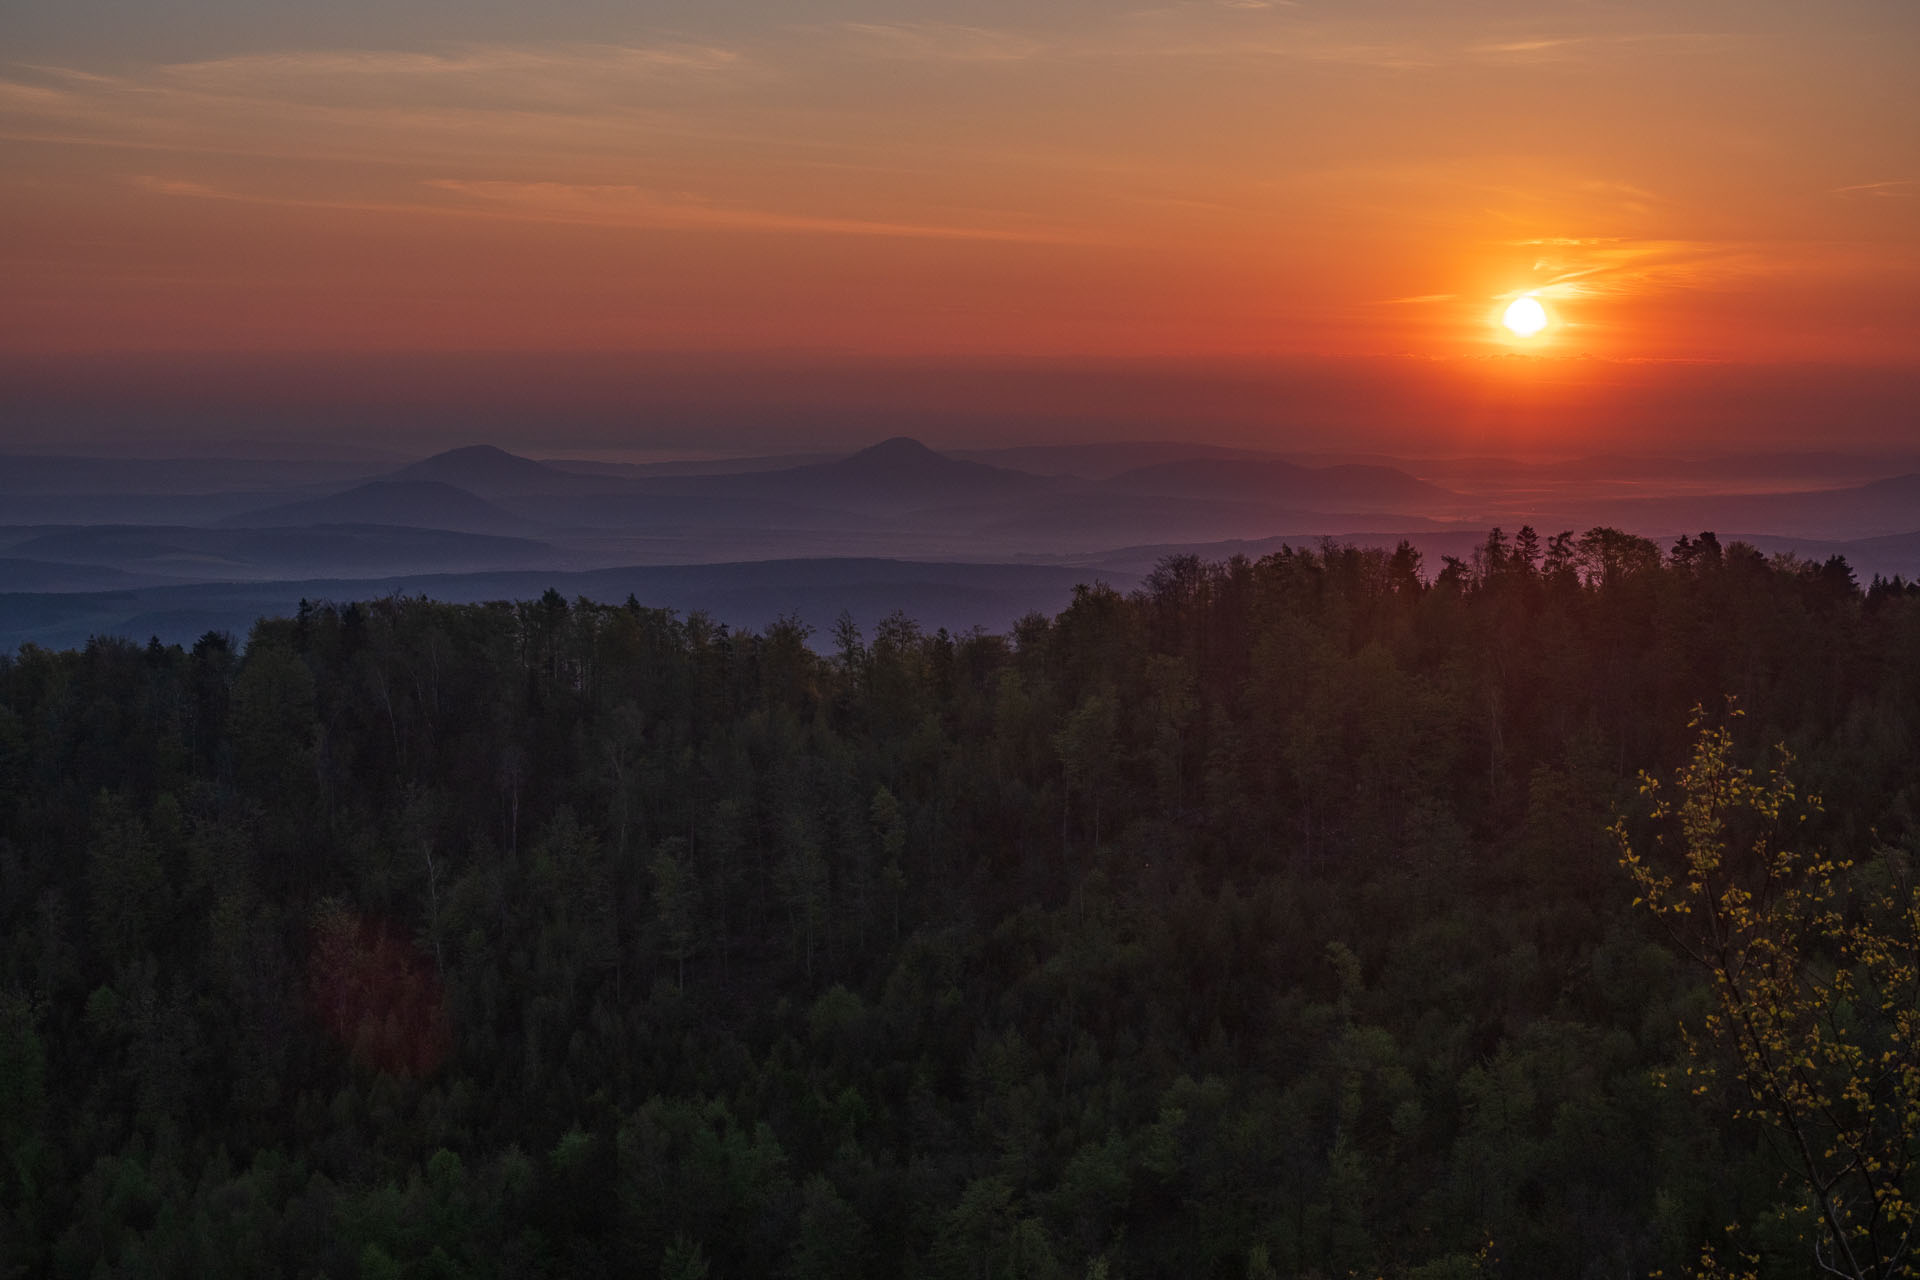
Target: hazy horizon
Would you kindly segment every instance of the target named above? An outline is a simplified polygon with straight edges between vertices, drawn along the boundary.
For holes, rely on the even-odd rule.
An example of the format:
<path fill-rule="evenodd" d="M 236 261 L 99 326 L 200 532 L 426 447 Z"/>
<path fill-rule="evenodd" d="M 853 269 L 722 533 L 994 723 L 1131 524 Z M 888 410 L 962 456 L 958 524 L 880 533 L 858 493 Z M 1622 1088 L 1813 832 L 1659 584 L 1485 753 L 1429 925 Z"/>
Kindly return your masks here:
<path fill-rule="evenodd" d="M 29 1 L 0 19 L 0 608 L 11 640 L 239 624 L 315 581 L 367 592 L 508 590 L 509 574 L 587 575 L 712 565 L 699 590 L 773 560 L 852 566 L 804 598 L 730 597 L 751 626 L 788 607 L 831 616 L 837 594 L 1000 627 L 1078 573 L 1140 578 L 1163 553 L 1220 557 L 1328 537 L 1466 555 L 1490 527 L 1617 528 L 1664 543 L 1709 529 L 1868 574 L 1920 574 L 1920 133 L 1920 10 L 1853 0 L 1814 12 L 1787 2 L 1584 5 L 1196 0 L 1156 7 L 821 3 L 564 0 L 533 12 L 452 0 L 308 7 L 163 0 L 124 13 L 109 0 Z M 1002 566 L 1009 593 L 941 578 L 953 563 Z M 881 561 L 921 566 L 912 582 L 875 578 Z"/>
<path fill-rule="evenodd" d="M 562 2 L 533 12 L 457 3 L 252 8 L 213 0 L 160 0 L 130 12 L 101 0 L 33 2 L 1 16 L 0 443 L 315 436 L 418 453 L 482 438 L 508 446 L 764 453 L 843 448 L 905 432 L 947 448 L 1162 437 L 1258 448 L 1574 455 L 1618 448 L 1910 447 L 1920 425 L 1920 15 L 1884 1 L 1544 6 L 1492 0 L 1436 8 L 1376 0 L 1326 10 L 1283 0 L 1225 0 L 1128 11 L 1083 3 L 895 8 L 848 0 L 809 5 Z M 1500 324 L 1503 307 L 1522 296 L 1542 305 L 1545 328 L 1523 336 Z"/>
<path fill-rule="evenodd" d="M 522 352 L 452 353 L 104 353 L 0 357 L 0 401 L 7 409 L 0 449 L 168 451 L 220 441 L 279 447 L 302 439 L 414 457 L 478 441 L 526 452 L 644 452 L 663 457 L 730 456 L 846 450 L 905 433 L 947 450 L 1167 439 L 1283 453 L 1368 450 L 1426 457 L 1498 455 L 1527 459 L 1627 452 L 1692 456 L 1805 449 L 1886 454 L 1920 449 L 1920 368 L 1593 359 L 1507 355 L 1429 359 L 1395 357 L 1312 360 L 948 360 L 730 353 Z"/>
<path fill-rule="evenodd" d="M 544 0 L 3 0 L 0 57 L 0 1276 L 928 1280 L 1497 1280 L 1911 1275 L 1920 1248 L 1920 830 L 1920 0 Z"/>

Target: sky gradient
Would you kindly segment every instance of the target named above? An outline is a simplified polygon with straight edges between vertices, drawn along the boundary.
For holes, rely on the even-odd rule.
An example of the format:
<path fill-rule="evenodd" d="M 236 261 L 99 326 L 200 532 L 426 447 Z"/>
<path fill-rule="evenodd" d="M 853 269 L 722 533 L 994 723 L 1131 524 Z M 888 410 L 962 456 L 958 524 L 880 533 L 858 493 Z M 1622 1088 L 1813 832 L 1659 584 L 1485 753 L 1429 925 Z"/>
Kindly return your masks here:
<path fill-rule="evenodd" d="M 389 372 L 396 398 L 458 403 L 445 356 L 511 352 L 529 371 L 579 353 L 643 356 L 654 387 L 666 353 L 760 369 L 807 360 L 1002 368 L 1008 359 L 1064 370 L 1112 360 L 1259 377 L 1403 382 L 1409 405 L 1319 416 L 1454 446 L 1483 445 L 1458 405 L 1522 399 L 1583 422 L 1652 384 L 1698 399 L 1717 386 L 1778 413 L 1748 419 L 1760 438 L 1810 432 L 1821 387 L 1854 381 L 1830 434 L 1877 444 L 1913 442 L 1920 292 L 1920 8 L 1900 0 L 1833 3 L 1293 3 L 1234 0 L 1131 9 L 1111 5 L 654 3 L 307 5 L 216 0 L 25 0 L 0 13 L 0 380 L 22 437 L 81 412 L 56 389 L 124 355 L 130 380 L 159 352 L 233 379 L 254 370 L 420 354 Z M 1495 323 L 1507 300 L 1537 294 L 1554 322 L 1523 342 Z M 293 380 L 248 409 L 255 421 L 301 405 Z M 1126 401 L 1068 377 L 1087 396 L 1093 419 Z M 1701 426 L 1704 443 L 1737 443 L 1738 427 Z M 1253 435 L 1286 424 L 1278 411 L 1241 423 Z"/>

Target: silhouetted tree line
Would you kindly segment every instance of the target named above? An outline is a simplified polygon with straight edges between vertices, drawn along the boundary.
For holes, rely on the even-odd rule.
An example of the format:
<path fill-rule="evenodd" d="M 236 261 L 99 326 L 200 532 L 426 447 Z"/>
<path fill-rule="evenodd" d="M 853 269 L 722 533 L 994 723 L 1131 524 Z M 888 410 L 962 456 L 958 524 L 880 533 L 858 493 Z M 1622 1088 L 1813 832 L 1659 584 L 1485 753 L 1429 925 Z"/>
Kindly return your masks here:
<path fill-rule="evenodd" d="M 1743 753 L 1784 741 L 1824 805 L 1807 838 L 1836 851 L 1914 846 L 1920 787 L 1920 591 L 1699 536 L 1669 550 L 1612 529 L 1541 539 L 1528 528 L 1428 574 L 1417 553 L 1327 545 L 1217 564 L 1172 557 L 1133 595 L 1086 586 L 1059 617 L 1028 616 L 1009 635 L 925 633 L 904 618 L 816 637 L 790 619 L 755 634 L 643 607 L 561 599 L 461 607 L 408 598 L 319 605 L 187 648 L 109 641 L 0 659 L 0 1260 L 15 1275 L 1242 1277 L 1619 1277 L 1679 1267 L 1737 1222 L 1768 1275 L 1805 1275 L 1806 1256 L 1764 1224 L 1784 1174 L 1760 1136 L 1654 1077 L 1684 1059 L 1678 1026 L 1704 1009 L 1704 986 L 1638 911 L 1608 826 L 1640 771 L 1685 758 L 1690 707 L 1738 696 Z"/>

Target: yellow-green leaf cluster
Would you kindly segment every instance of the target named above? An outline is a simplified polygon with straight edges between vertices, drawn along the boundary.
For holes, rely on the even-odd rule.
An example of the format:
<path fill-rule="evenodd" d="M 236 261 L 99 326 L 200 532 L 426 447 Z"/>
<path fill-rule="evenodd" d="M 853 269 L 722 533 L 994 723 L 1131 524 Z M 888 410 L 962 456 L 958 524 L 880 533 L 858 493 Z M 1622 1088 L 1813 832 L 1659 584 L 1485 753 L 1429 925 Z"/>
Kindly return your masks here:
<path fill-rule="evenodd" d="M 1908 864 L 1884 850 L 1869 875 L 1810 840 L 1808 820 L 1820 812 L 1819 797 L 1802 795 L 1789 775 L 1793 759 L 1782 746 L 1765 774 L 1739 764 L 1729 723 L 1712 723 L 1696 708 L 1692 754 L 1667 783 L 1643 773 L 1639 790 L 1650 806 L 1645 827 L 1620 817 L 1612 828 L 1637 899 L 1665 928 L 1674 944 L 1704 970 L 1714 999 L 1699 1031 L 1684 1028 L 1689 1093 L 1699 1097 L 1717 1073 L 1734 1086 L 1737 1117 L 1762 1124 L 1801 1185 L 1780 1207 L 1804 1231 L 1824 1272 L 1876 1280 L 1910 1274 L 1916 1258 L 1916 1156 L 1920 1154 L 1920 898 Z M 1729 1274 L 1708 1261 L 1699 1274 Z"/>

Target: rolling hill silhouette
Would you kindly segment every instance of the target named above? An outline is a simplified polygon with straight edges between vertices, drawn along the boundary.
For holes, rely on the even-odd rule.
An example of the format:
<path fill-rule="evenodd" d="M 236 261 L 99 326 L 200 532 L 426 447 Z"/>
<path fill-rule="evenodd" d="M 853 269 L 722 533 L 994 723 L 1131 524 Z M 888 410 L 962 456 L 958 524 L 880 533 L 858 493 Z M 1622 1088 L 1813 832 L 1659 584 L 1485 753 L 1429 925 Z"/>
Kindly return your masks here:
<path fill-rule="evenodd" d="M 664 478 L 642 482 L 648 491 L 760 497 L 813 507 L 831 507 L 858 512 L 898 512 L 1026 496 L 1055 489 L 1068 482 L 946 456 L 909 437 L 895 437 L 837 460 L 771 471 L 738 474 Z"/>
<path fill-rule="evenodd" d="M 292 616 L 301 599 L 366 600 L 394 594 L 420 594 L 451 603 L 534 598 L 548 588 L 613 604 L 630 594 L 647 606 L 704 612 L 727 625 L 760 629 L 782 616 L 799 617 L 822 637 L 843 610 L 866 630 L 899 609 L 929 628 L 1005 630 L 1026 613 L 1063 609 L 1087 574 L 1081 569 L 1046 565 L 922 562 L 869 558 L 820 558 L 724 564 L 612 568 L 579 572 L 533 571 L 185 584 L 115 590 L 0 593 L 0 654 L 27 642 L 59 647 L 83 644 L 93 634 L 189 643 L 207 630 L 226 629 L 243 638 L 257 616 Z M 1113 570 L 1100 575 L 1124 590 L 1136 584 L 1138 576 Z"/>
<path fill-rule="evenodd" d="M 0 560 L 0 591 L 53 590 L 35 584 L 38 575 L 19 566 L 35 563 L 64 566 L 72 580 L 85 581 L 82 570 L 135 575 L 142 581 L 158 578 L 186 581 L 245 581 L 316 574 L 387 574 L 527 566 L 551 560 L 554 548 L 543 542 L 431 528 L 352 524 L 214 528 L 183 526 L 86 526 L 46 529 L 8 549 L 22 560 Z M 126 585 L 110 578 L 89 586 L 57 588 L 62 590 L 97 589 Z"/>
<path fill-rule="evenodd" d="M 525 530 L 527 521 L 464 489 L 443 482 L 422 480 L 372 482 L 329 496 L 244 512 L 220 520 L 221 526 L 259 528 L 345 524 L 397 526 L 500 535 L 516 534 Z"/>
<path fill-rule="evenodd" d="M 1303 466 L 1287 462 L 1244 459 L 1191 458 L 1128 470 L 1105 480 L 1105 486 L 1119 491 L 1177 497 L 1277 503 L 1301 509 L 1410 508 L 1452 504 L 1460 499 L 1457 494 L 1391 467 L 1367 465 Z"/>
<path fill-rule="evenodd" d="M 387 478 L 390 483 L 436 483 L 448 485 L 488 498 L 516 495 L 547 494 L 606 488 L 603 478 L 560 470 L 537 461 L 488 445 L 469 445 L 442 452 L 398 470 Z"/>
<path fill-rule="evenodd" d="M 1840 488 L 1747 494 L 1708 494 L 1683 498 L 1670 497 L 1622 500 L 1576 508 L 1582 521 L 1649 530 L 1704 529 L 1743 531 L 1780 536 L 1841 540 L 1894 536 L 1912 532 L 1920 522 L 1920 472 Z"/>
<path fill-rule="evenodd" d="M 0 454 L 0 494 L 40 497 L 120 495 L 169 495 L 189 497 L 222 492 L 255 492 L 264 502 L 277 495 L 286 500 L 375 477 L 382 468 L 361 463 L 189 457 L 151 458 Z"/>
<path fill-rule="evenodd" d="M 87 592 L 122 589 L 150 584 L 158 580 L 152 575 L 140 575 L 109 566 L 0 556 L 0 589 L 9 592 Z"/>
<path fill-rule="evenodd" d="M 1250 460 L 1272 460 L 1273 452 L 1180 441 L 1129 441 L 1123 442 L 1064 445 L 1030 445 L 988 449 L 967 449 L 951 451 L 953 457 L 1044 475 L 1070 475 L 1101 481 L 1123 472 L 1191 459 Z"/>

